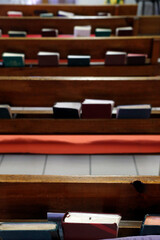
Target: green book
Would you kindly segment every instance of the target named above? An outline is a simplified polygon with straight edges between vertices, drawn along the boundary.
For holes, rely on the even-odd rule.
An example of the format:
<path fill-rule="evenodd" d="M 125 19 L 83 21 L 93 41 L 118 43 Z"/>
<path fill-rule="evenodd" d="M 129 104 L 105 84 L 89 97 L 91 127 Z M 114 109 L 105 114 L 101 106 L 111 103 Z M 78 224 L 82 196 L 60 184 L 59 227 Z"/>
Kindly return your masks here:
<path fill-rule="evenodd" d="M 67 56 L 68 60 L 68 66 L 89 66 L 90 64 L 90 62 L 91 56 L 87 55 L 69 55 Z"/>
<path fill-rule="evenodd" d="M 19 53 L 12 53 L 4 52 L 2 55 L 3 63 L 5 67 L 24 67 L 25 63 L 25 54 Z"/>
<path fill-rule="evenodd" d="M 55 239 L 55 240 L 59 239 L 58 226 L 56 223 L 52 222 L 1 222 L 0 225 L 0 238 L 4 240 L 50 240 Z"/>
<path fill-rule="evenodd" d="M 96 28 L 95 31 L 95 36 L 98 37 L 107 37 L 111 35 L 112 30 L 107 28 Z"/>
<path fill-rule="evenodd" d="M 52 13 L 42 13 L 41 12 L 40 17 L 53 17 L 55 15 Z"/>
<path fill-rule="evenodd" d="M 28 32 L 22 31 L 8 31 L 9 38 L 10 37 L 26 37 L 27 33 Z"/>

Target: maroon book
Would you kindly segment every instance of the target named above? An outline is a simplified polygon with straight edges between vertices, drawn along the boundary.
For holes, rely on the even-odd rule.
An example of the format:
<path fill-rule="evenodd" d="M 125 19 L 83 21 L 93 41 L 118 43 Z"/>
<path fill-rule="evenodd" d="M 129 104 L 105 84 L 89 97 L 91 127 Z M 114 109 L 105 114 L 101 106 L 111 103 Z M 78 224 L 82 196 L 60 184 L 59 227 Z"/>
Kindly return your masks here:
<path fill-rule="evenodd" d="M 44 28 L 41 30 L 41 33 L 42 37 L 57 37 L 58 35 L 58 29 Z"/>
<path fill-rule="evenodd" d="M 59 64 L 59 62 L 60 54 L 56 52 L 46 52 L 40 51 L 42 52 L 38 52 L 38 60 L 39 66 L 58 66 Z"/>
<path fill-rule="evenodd" d="M 127 54 L 127 64 L 130 65 L 145 65 L 147 56 L 146 54 L 136 54 L 131 53 Z"/>
<path fill-rule="evenodd" d="M 126 59 L 127 53 L 125 52 L 111 51 L 107 51 L 105 57 L 105 65 L 114 65 L 112 66 L 117 65 L 125 65 L 126 63 Z"/>
<path fill-rule="evenodd" d="M 67 213 L 66 213 L 62 221 L 62 225 L 64 234 L 64 240 L 91 240 L 89 239 L 96 240 L 106 238 L 113 238 L 117 237 L 118 232 L 118 228 L 119 222 L 121 218 L 120 215 L 116 214 L 103 214 L 89 213 L 85 213 L 69 212 Z"/>
<path fill-rule="evenodd" d="M 114 105 L 114 101 L 108 100 L 101 100 L 87 99 L 83 101 L 82 106 L 82 118 L 95 119 L 111 118 L 112 114 L 112 110 Z"/>

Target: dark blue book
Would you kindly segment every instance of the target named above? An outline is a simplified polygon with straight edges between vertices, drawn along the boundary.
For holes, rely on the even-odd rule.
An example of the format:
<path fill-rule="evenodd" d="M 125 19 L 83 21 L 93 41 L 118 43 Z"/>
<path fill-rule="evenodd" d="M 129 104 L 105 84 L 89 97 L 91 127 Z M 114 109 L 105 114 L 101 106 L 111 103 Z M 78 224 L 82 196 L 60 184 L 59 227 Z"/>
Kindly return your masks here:
<path fill-rule="evenodd" d="M 139 104 L 141 105 L 127 105 L 117 106 L 117 111 L 116 118 L 123 119 L 146 119 L 150 117 L 151 111 L 151 105 L 147 104 L 141 104 L 143 105 Z"/>
<path fill-rule="evenodd" d="M 59 239 L 58 227 L 56 223 L 50 222 L 7 222 L 4 222 L 0 223 L 0 238 L 4 240 L 46 240 Z"/>
<path fill-rule="evenodd" d="M 11 109 L 9 105 L 0 105 L 0 119 L 8 119 L 12 118 L 12 116 Z"/>
<path fill-rule="evenodd" d="M 89 66 L 90 64 L 90 62 L 91 56 L 87 55 L 69 55 L 67 56 L 68 60 L 68 66 Z"/>
<path fill-rule="evenodd" d="M 155 215 L 151 214 L 147 214 L 146 216 L 145 214 L 145 217 L 141 227 L 141 235 L 160 235 L 160 215 L 156 214 Z M 160 239 L 160 236 L 159 237 Z"/>

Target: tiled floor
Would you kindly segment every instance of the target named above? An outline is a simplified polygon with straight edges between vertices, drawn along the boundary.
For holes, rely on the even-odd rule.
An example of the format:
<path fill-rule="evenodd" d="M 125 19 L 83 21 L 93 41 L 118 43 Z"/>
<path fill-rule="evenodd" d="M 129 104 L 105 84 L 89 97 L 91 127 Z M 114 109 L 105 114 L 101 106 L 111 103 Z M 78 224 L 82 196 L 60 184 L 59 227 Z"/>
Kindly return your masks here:
<path fill-rule="evenodd" d="M 20 155 L 12 154 L 0 155 L 0 174 L 18 174 L 53 175 L 153 175 L 158 176 L 160 173 L 160 155 L 40 155 L 18 154 Z"/>

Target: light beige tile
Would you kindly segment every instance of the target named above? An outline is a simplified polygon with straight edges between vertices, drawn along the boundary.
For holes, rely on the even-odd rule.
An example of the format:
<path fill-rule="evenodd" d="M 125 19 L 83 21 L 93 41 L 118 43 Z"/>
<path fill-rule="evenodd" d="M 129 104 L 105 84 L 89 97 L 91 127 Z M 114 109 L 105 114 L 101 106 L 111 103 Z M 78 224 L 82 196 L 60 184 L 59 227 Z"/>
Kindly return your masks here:
<path fill-rule="evenodd" d="M 158 176 L 159 174 L 160 155 L 135 155 L 135 161 L 137 168 L 137 170 L 139 175 L 154 175 Z"/>
<path fill-rule="evenodd" d="M 3 161 L 1 162 L 0 169 L 0 174 L 36 174 L 40 175 L 42 174 L 45 162 L 45 155 L 31 155 L 25 154 L 27 155 L 20 154 L 16 154 L 10 155 L 10 154 L 8 155 L 4 155 Z"/>
<path fill-rule="evenodd" d="M 92 155 L 91 158 L 91 174 L 94 175 L 137 175 L 135 166 L 134 162 L 133 157 L 132 155 Z"/>
<path fill-rule="evenodd" d="M 88 175 L 90 171 L 89 166 L 90 168 L 89 161 L 89 155 L 48 155 L 47 163 L 46 165 L 45 174 L 52 175 Z"/>

